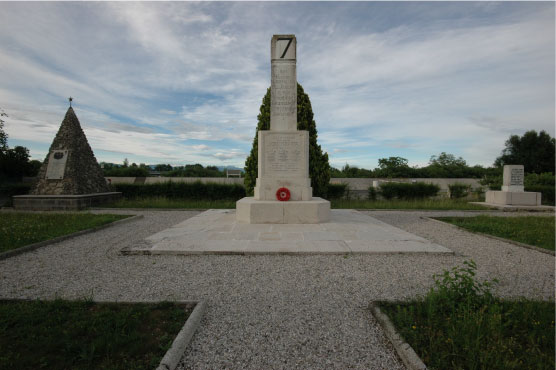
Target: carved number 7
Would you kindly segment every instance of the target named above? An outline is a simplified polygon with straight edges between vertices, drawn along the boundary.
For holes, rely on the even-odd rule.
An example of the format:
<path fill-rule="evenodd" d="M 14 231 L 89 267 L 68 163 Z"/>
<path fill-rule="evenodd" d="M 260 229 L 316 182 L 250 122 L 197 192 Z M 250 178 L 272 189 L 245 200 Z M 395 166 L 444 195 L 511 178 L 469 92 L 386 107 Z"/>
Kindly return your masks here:
<path fill-rule="evenodd" d="M 289 41 L 283 53 L 280 58 L 284 58 L 287 52 L 287 51 L 291 44 L 293 40 L 293 38 L 278 38 L 277 41 L 289 40 Z"/>

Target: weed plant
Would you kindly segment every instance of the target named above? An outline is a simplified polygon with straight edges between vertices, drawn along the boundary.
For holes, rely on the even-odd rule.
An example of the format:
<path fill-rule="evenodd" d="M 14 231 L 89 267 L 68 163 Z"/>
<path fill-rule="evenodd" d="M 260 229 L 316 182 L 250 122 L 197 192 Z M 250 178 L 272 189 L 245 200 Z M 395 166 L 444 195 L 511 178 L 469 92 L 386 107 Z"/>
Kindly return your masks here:
<path fill-rule="evenodd" d="M 436 219 L 453 224 L 474 232 L 479 232 L 500 237 L 543 248 L 550 250 L 555 250 L 555 229 L 554 225 L 555 221 L 554 216 L 528 216 L 506 217 L 500 217 L 484 215 L 470 217 L 440 217 Z"/>
<path fill-rule="evenodd" d="M 405 340 L 409 343 L 430 369 L 554 369 L 554 302 L 536 301 L 522 299 L 518 301 L 503 301 L 494 297 L 491 289 L 496 280 L 480 282 L 476 278 L 476 264 L 472 261 L 465 261 L 463 267 L 457 267 L 434 276 L 435 285 L 423 299 L 405 304 L 381 303 L 381 305 Z"/>
<path fill-rule="evenodd" d="M 3 213 L 0 217 L 0 252 L 3 252 L 30 244 L 51 239 L 83 230 L 96 227 L 131 216 L 125 215 L 104 214 L 104 215 L 84 213 L 35 213 L 15 212 L 13 213 Z"/>

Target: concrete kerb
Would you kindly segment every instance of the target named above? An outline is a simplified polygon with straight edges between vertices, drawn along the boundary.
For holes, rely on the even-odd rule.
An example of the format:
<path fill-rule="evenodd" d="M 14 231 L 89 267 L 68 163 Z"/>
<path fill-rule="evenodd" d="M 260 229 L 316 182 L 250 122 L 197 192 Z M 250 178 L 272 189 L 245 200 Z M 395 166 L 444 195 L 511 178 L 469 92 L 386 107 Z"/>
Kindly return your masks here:
<path fill-rule="evenodd" d="M 477 234 L 488 238 L 505 242 L 536 251 L 554 256 L 556 255 L 555 251 L 553 251 L 531 245 L 512 240 L 480 232 L 474 232 L 461 227 L 457 225 L 452 224 L 438 220 L 428 217 L 421 217 L 419 218 L 424 219 L 452 227 L 453 228 L 471 233 Z"/>
<path fill-rule="evenodd" d="M 0 260 L 6 259 L 17 255 L 32 251 L 42 247 L 56 243 L 79 236 L 97 231 L 113 226 L 120 224 L 131 222 L 144 217 L 143 215 L 134 215 L 134 216 L 112 222 L 107 224 L 65 235 L 48 240 L 40 242 L 35 243 L 15 249 L 0 253 Z"/>
<path fill-rule="evenodd" d="M 427 369 L 427 367 L 409 344 L 403 340 L 401 336 L 397 331 L 387 315 L 382 312 L 378 306 L 373 303 L 371 303 L 369 307 L 371 311 L 385 332 L 405 366 L 410 370 L 422 370 Z"/>
<path fill-rule="evenodd" d="M 174 370 L 177 366 L 200 323 L 206 309 L 206 301 L 202 300 L 197 303 L 193 311 L 180 331 L 174 340 L 171 346 L 162 359 L 156 370 Z"/>

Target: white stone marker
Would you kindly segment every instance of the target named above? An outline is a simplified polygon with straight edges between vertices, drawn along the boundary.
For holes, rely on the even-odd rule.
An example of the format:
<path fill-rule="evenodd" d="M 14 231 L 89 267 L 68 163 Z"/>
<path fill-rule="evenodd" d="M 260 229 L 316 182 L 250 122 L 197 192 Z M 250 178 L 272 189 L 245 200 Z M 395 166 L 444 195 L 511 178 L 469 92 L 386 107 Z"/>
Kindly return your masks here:
<path fill-rule="evenodd" d="M 309 174 L 309 132 L 297 130 L 297 91 L 296 68 L 296 35 L 274 35 L 271 41 L 271 99 L 270 130 L 260 130 L 258 134 L 258 175 L 253 198 L 247 197 L 236 202 L 236 217 L 238 222 L 253 223 L 274 223 L 295 224 L 327 222 L 330 218 L 330 202 L 320 198 L 312 197 L 312 189 Z M 279 195 L 288 194 L 289 199 L 282 201 L 277 200 Z"/>
<path fill-rule="evenodd" d="M 505 165 L 503 172 L 503 180 L 502 191 L 486 191 L 486 203 L 501 205 L 516 206 L 541 206 L 541 192 L 524 192 L 524 165 Z"/>

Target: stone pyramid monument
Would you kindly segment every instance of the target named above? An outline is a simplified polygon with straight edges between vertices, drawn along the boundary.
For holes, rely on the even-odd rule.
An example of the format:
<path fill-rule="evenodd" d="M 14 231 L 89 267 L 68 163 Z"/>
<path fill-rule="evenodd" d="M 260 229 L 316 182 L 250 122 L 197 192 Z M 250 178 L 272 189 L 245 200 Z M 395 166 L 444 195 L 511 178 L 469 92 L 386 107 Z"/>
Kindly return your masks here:
<path fill-rule="evenodd" d="M 32 189 L 31 194 L 40 195 L 71 195 L 109 192 L 109 188 L 103 176 L 103 172 L 98 163 L 83 131 L 72 106 L 67 111 L 61 126 L 52 143 L 38 175 L 38 181 Z"/>
<path fill-rule="evenodd" d="M 50 210 L 62 210 L 81 209 L 89 206 L 114 200 L 120 197 L 121 193 L 110 192 L 102 171 L 89 144 L 78 119 L 72 107 L 70 97 L 70 106 L 54 139 L 47 155 L 39 171 L 36 182 L 29 195 L 19 196 L 14 196 L 14 205 L 15 209 Z"/>

